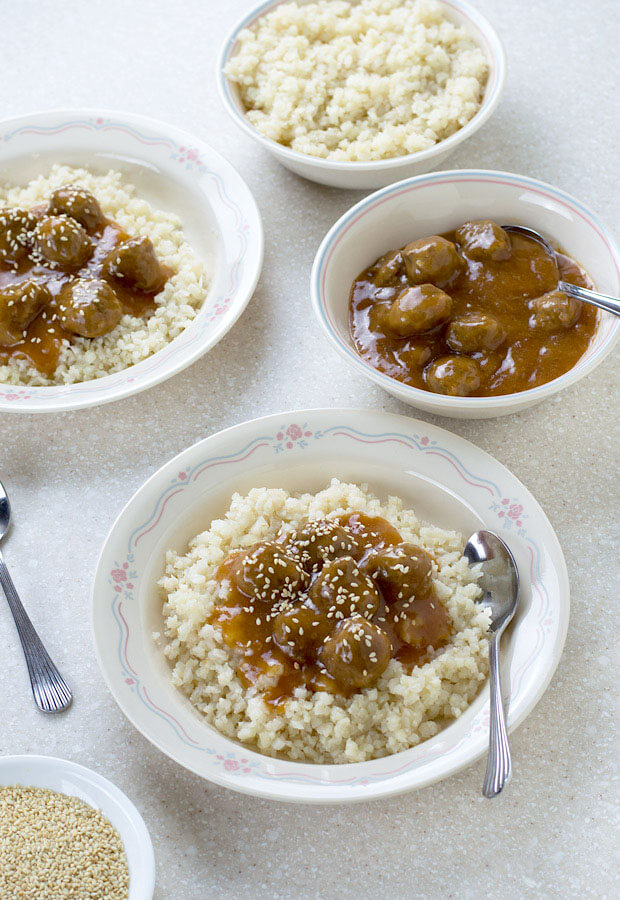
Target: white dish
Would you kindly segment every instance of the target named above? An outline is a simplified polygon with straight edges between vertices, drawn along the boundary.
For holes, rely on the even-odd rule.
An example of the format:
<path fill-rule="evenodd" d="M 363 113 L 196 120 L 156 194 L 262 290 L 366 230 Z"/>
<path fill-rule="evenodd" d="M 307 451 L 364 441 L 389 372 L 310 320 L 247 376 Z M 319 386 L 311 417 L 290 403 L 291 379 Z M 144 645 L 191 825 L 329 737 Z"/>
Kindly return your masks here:
<path fill-rule="evenodd" d="M 557 379 L 527 391 L 497 397 L 452 397 L 418 389 L 404 384 L 378 371 L 358 355 L 350 337 L 348 308 L 351 286 L 355 277 L 382 254 L 417 238 L 450 230 L 469 219 L 491 218 L 500 223 L 527 225 L 549 237 L 585 267 L 600 291 L 616 296 L 620 294 L 620 249 L 611 233 L 595 214 L 575 198 L 552 186 L 534 179 L 509 173 L 480 170 L 452 170 L 409 179 L 374 193 L 356 204 L 335 223 L 322 242 L 315 257 L 311 277 L 311 297 L 315 314 L 332 344 L 352 366 L 404 402 L 419 409 L 444 416 L 462 418 L 487 418 L 520 411 L 575 383 L 595 368 L 609 353 L 620 336 L 620 320 L 607 313 L 600 313 L 597 330 L 587 351 L 573 368 Z"/>
<path fill-rule="evenodd" d="M 155 882 L 155 865 L 153 849 L 150 837 L 142 818 L 133 804 L 115 785 L 92 770 L 67 760 L 37 755 L 21 755 L 0 757 L 0 786 L 18 786 L 44 788 L 79 798 L 102 813 L 117 830 L 122 840 L 126 853 L 130 875 L 129 900 L 152 900 Z"/>
<path fill-rule="evenodd" d="M 486 751 L 488 739 L 488 690 L 486 686 L 463 716 L 429 740 L 410 750 L 370 762 L 346 765 L 301 764 L 267 757 L 240 746 L 207 725 L 186 698 L 171 685 L 169 665 L 151 635 L 162 627 L 161 598 L 155 583 L 163 572 L 165 551 L 172 547 L 184 552 L 188 540 L 224 512 L 234 491 L 246 491 L 254 486 L 283 487 L 289 490 L 318 490 L 334 476 L 368 484 L 377 495 L 397 494 L 414 507 L 422 519 L 468 534 L 483 526 L 502 533 L 521 567 L 522 591 L 520 610 L 503 643 L 506 693 L 511 696 L 508 725 L 513 728 L 522 721 L 543 693 L 560 658 L 568 624 L 569 592 L 565 562 L 554 531 L 532 495 L 506 468 L 474 445 L 440 428 L 405 417 L 372 411 L 312 410 L 278 414 L 241 424 L 205 439 L 168 462 L 139 489 L 112 527 L 99 560 L 92 593 L 93 633 L 100 665 L 114 698 L 131 722 L 157 747 L 177 762 L 205 778 L 232 789 L 272 799 L 318 803 L 357 801 L 401 793 L 439 780 L 473 762 Z"/>
<path fill-rule="evenodd" d="M 435 169 L 446 160 L 459 144 L 476 132 L 490 117 L 497 107 L 503 91 L 506 74 L 506 62 L 504 50 L 498 35 L 486 18 L 465 0 L 440 0 L 447 17 L 467 29 L 486 54 L 489 65 L 489 75 L 481 107 L 473 118 L 457 132 L 430 148 L 410 155 L 368 162 L 330 161 L 298 152 L 282 145 L 265 136 L 248 121 L 237 87 L 224 73 L 229 60 L 238 50 L 238 36 L 240 31 L 251 26 L 262 16 L 286 0 L 269 0 L 262 3 L 243 17 L 232 30 L 225 42 L 218 61 L 216 73 L 218 88 L 223 104 L 238 126 L 267 150 L 286 167 L 303 177 L 322 184 L 349 189 L 370 189 L 384 186 L 398 180 Z"/>
<path fill-rule="evenodd" d="M 168 124 L 134 114 L 80 109 L 38 113 L 0 122 L 0 165 L 3 181 L 22 185 L 57 163 L 84 166 L 100 174 L 112 168 L 122 171 L 137 187 L 140 195 L 157 207 L 178 214 L 189 243 L 207 263 L 213 275 L 208 295 L 199 313 L 186 330 L 162 350 L 134 366 L 103 378 L 66 386 L 32 387 L 0 383 L 0 409 L 23 412 L 53 412 L 98 405 L 126 397 L 159 383 L 185 368 L 213 347 L 235 323 L 251 297 L 262 269 L 263 235 L 260 215 L 248 187 L 229 163 L 202 141 Z"/>

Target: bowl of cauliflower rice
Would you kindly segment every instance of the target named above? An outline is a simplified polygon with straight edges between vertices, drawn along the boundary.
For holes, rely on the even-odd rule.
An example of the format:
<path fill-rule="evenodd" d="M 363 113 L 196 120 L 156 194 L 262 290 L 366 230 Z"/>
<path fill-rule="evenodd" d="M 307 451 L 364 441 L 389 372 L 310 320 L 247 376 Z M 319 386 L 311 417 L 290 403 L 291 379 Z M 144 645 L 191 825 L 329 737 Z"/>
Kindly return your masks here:
<path fill-rule="evenodd" d="M 494 29 L 480 13 L 462 0 L 272 0 L 254 9 L 234 28 L 224 45 L 218 64 L 218 83 L 222 100 L 235 121 L 291 171 L 320 183 L 347 188 L 373 188 L 433 169 L 443 162 L 458 144 L 483 125 L 497 107 L 503 88 L 506 67 L 503 47 Z"/>

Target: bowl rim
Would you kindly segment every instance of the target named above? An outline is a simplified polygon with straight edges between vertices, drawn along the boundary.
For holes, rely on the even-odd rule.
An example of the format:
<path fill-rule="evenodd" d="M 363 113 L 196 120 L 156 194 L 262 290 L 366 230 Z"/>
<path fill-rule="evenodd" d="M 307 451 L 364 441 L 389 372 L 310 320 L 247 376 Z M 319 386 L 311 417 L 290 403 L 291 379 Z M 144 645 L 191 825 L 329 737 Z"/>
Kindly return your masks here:
<path fill-rule="evenodd" d="M 240 31 L 249 27 L 272 8 L 288 0 L 264 0 L 244 15 L 229 32 L 224 41 L 216 63 L 216 83 L 221 101 L 237 125 L 271 152 L 293 163 L 306 164 L 320 170 L 347 173 L 374 173 L 394 169 L 431 159 L 436 155 L 450 152 L 486 123 L 497 107 L 503 93 L 507 72 L 506 52 L 496 29 L 483 14 L 466 0 L 437 0 L 441 5 L 451 7 L 470 21 L 476 39 L 480 34 L 490 70 L 485 95 L 478 110 L 470 120 L 453 134 L 424 150 L 387 159 L 366 161 L 331 160 L 313 156 L 289 148 L 266 136 L 248 121 L 246 116 L 242 114 L 231 95 L 231 80 L 225 73 L 225 68 L 232 55 Z M 313 0 L 300 0 L 304 5 Z"/>
<path fill-rule="evenodd" d="M 378 781 L 367 777 L 367 769 L 381 768 L 388 760 L 403 762 L 416 747 L 363 763 L 317 764 L 269 757 L 224 735 L 212 726 L 207 726 L 217 739 L 225 744 L 229 757 L 239 753 L 274 773 L 272 781 L 249 782 L 212 765 L 208 774 L 197 762 L 187 759 L 186 752 L 170 745 L 170 739 L 154 734 L 151 724 L 135 713 L 128 695 L 119 693 L 118 675 L 114 674 L 110 655 L 104 650 L 105 642 L 97 627 L 101 616 L 100 610 L 110 601 L 100 599 L 105 592 L 111 551 L 118 531 L 123 533 L 122 547 L 127 546 L 126 520 L 155 487 L 157 493 L 163 484 L 170 485 L 157 502 L 155 512 L 145 520 L 146 532 L 131 522 L 129 543 L 140 540 L 141 534 L 151 533 L 161 520 L 171 493 L 194 482 L 192 472 L 210 469 L 202 461 L 181 481 L 169 477 L 200 449 L 212 443 L 218 454 L 211 458 L 216 466 L 245 461 L 266 439 L 268 425 L 281 426 L 284 419 L 325 418 L 332 426 L 324 433 L 350 431 L 349 437 L 362 444 L 374 442 L 363 438 L 381 438 L 380 443 L 397 440 L 407 435 L 419 438 L 415 431 L 448 441 L 451 468 L 458 459 L 451 450 L 474 454 L 491 463 L 494 471 L 512 482 L 523 502 L 536 511 L 537 527 L 546 531 L 545 554 L 553 553 L 553 569 L 557 576 L 557 632 L 549 640 L 551 656 L 541 678 L 527 689 L 518 709 L 512 705 L 509 714 L 509 731 L 515 730 L 530 713 L 544 694 L 560 661 L 567 633 L 570 613 L 570 586 L 566 564 L 560 542 L 545 512 L 526 486 L 499 460 L 472 442 L 440 426 L 403 415 L 369 408 L 313 408 L 268 414 L 227 427 L 196 442 L 168 460 L 144 481 L 120 511 L 104 540 L 91 586 L 91 632 L 101 673 L 115 701 L 134 727 L 151 743 L 172 760 L 208 781 L 239 792 L 272 800 L 319 805 L 363 802 L 397 795 L 435 783 L 468 767 L 485 754 L 489 742 L 473 732 L 467 736 L 471 745 L 462 757 L 447 764 L 442 754 L 433 770 L 403 785 L 397 771 Z M 313 783 L 329 784 L 329 794 L 323 792 L 308 796 L 297 785 L 306 782 L 308 770 L 314 770 Z M 231 453 L 225 442 L 235 433 L 242 437 L 243 447 L 239 454 Z M 359 430 L 361 417 L 368 417 L 379 431 L 371 435 Z M 470 706 L 487 704 L 488 681 Z M 435 452 L 424 437 L 412 443 Z M 501 530 L 511 525 L 506 518 L 496 518 Z M 466 466 L 464 481 L 471 486 L 472 471 Z M 347 776 L 332 783 L 329 773 Z M 126 654 L 129 634 L 120 640 Z M 485 469 L 484 482 L 491 484 L 489 471 Z M 140 615 L 139 629 L 142 636 L 145 625 Z M 156 716 L 161 717 L 163 709 L 155 704 Z M 129 665 L 132 675 L 140 682 L 139 674 Z M 458 718 L 439 733 L 446 734 Z M 117 625 L 121 607 L 113 616 Z M 365 787 L 361 793 L 356 786 L 358 782 Z M 175 725 L 183 730 L 182 724 L 175 718 Z M 114 567 L 119 564 L 114 552 Z M 115 630 L 115 647 L 119 640 Z"/>
<path fill-rule="evenodd" d="M 591 209 L 569 193 L 541 180 L 501 170 L 475 169 L 452 169 L 412 176 L 375 191 L 352 206 L 330 228 L 318 248 L 311 271 L 310 296 L 315 316 L 332 344 L 344 358 L 366 376 L 390 392 L 424 409 L 431 399 L 434 407 L 441 407 L 446 410 L 482 411 L 521 406 L 544 399 L 570 386 L 596 368 L 611 351 L 620 337 L 620 319 L 611 320 L 609 337 L 578 370 L 580 360 L 569 370 L 551 381 L 525 391 L 489 397 L 455 397 L 429 392 L 403 383 L 377 370 L 359 356 L 353 347 L 345 342 L 328 314 L 324 283 L 335 242 L 344 230 L 368 214 L 371 208 L 389 199 L 391 195 L 409 188 L 452 180 L 460 181 L 475 180 L 490 184 L 501 178 L 505 184 L 550 192 L 554 198 L 576 209 L 580 216 L 596 228 L 608 247 L 620 281 L 620 247 L 609 229 Z"/>
<path fill-rule="evenodd" d="M 140 847 L 140 860 L 146 871 L 140 873 L 141 881 L 136 890 L 130 883 L 129 900 L 152 898 L 155 885 L 155 859 L 152 841 L 142 815 L 126 794 L 111 781 L 92 769 L 71 760 L 40 754 L 13 754 L 0 757 L 0 777 L 6 767 L 23 765 L 25 771 L 34 768 L 45 775 L 41 780 L 48 781 L 47 789 L 70 796 L 78 796 L 62 790 L 47 773 L 55 772 L 59 777 L 64 773 L 69 773 L 81 779 L 106 795 L 107 799 L 123 814 L 126 826 L 124 830 L 111 823 L 121 838 L 129 862 L 124 834 L 131 830 Z M 12 783 L 24 787 L 41 787 L 41 785 L 33 785 L 26 774 L 24 779 Z M 98 810 L 110 821 L 109 816 L 98 806 L 87 800 L 83 800 L 91 807 Z M 0 786 L 9 786 L 0 781 Z"/>
<path fill-rule="evenodd" d="M 260 210 L 247 184 L 231 163 L 199 136 L 160 119 L 120 109 L 92 107 L 41 109 L 0 120 L 0 135 L 10 129 L 10 136 L 28 128 L 39 128 L 42 134 L 51 132 L 50 121 L 60 120 L 57 127 L 63 130 L 73 127 L 96 132 L 101 129 L 128 133 L 141 144 L 148 145 L 152 138 L 139 132 L 141 128 L 161 135 L 162 141 L 177 147 L 194 148 L 218 167 L 211 173 L 218 179 L 226 178 L 241 196 L 244 213 L 231 198 L 225 197 L 224 203 L 235 207 L 240 232 L 247 227 L 246 243 L 251 237 L 254 262 L 231 292 L 225 324 L 204 340 L 201 334 L 192 348 L 184 348 L 173 360 L 168 359 L 153 371 L 132 373 L 122 382 L 110 385 L 107 380 L 136 369 L 142 363 L 152 361 L 175 345 L 175 341 L 183 336 L 184 331 L 159 351 L 134 365 L 99 378 L 67 385 L 21 385 L 0 381 L 0 410 L 21 413 L 50 413 L 95 407 L 126 398 L 151 388 L 186 369 L 213 348 L 237 322 L 253 296 L 261 274 L 264 260 L 264 230 Z M 221 215 L 213 214 L 220 238 L 226 233 L 221 226 Z M 136 158 L 148 165 L 148 154 L 141 157 L 136 154 Z M 200 157 L 197 164 L 204 165 Z"/>

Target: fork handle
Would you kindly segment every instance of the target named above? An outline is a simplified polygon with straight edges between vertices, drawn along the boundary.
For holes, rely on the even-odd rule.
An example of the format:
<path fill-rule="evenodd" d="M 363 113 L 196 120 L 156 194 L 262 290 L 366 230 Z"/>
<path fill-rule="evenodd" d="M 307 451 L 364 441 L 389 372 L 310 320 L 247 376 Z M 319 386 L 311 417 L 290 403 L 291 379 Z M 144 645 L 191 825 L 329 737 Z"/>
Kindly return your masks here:
<path fill-rule="evenodd" d="M 500 659 L 499 648 L 501 633 L 491 633 L 489 652 L 490 678 L 490 722 L 489 751 L 483 788 L 484 797 L 491 798 L 499 794 L 511 776 L 511 760 L 502 698 L 500 668 Z"/>
<path fill-rule="evenodd" d="M 558 285 L 558 289 L 575 298 L 592 304 L 617 316 L 620 316 L 620 299 L 567 282 L 560 281 Z"/>
<path fill-rule="evenodd" d="M 22 646 L 30 678 L 32 690 L 36 704 L 44 712 L 58 712 L 67 708 L 72 703 L 72 694 L 68 686 L 49 656 L 21 602 L 1 552 L 0 553 L 0 581 L 13 617 Z"/>

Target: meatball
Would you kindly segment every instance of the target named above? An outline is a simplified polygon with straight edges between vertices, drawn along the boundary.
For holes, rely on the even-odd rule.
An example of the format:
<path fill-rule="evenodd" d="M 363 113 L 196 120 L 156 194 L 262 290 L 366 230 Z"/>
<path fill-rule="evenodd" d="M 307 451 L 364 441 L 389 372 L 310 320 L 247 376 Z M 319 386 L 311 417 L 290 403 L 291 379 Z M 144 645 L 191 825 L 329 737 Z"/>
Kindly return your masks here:
<path fill-rule="evenodd" d="M 452 305 L 452 300 L 450 296 L 440 289 L 430 284 L 423 284 L 418 286 L 405 288 L 396 298 L 391 306 L 385 320 L 387 328 L 396 335 L 404 337 L 428 331 L 447 320 L 450 316 Z"/>
<path fill-rule="evenodd" d="M 581 313 L 581 302 L 561 291 L 555 290 L 546 293 L 532 300 L 529 305 L 532 312 L 530 319 L 530 325 L 533 329 L 551 332 L 563 330 L 572 327 L 577 321 Z"/>
<path fill-rule="evenodd" d="M 503 365 L 504 357 L 501 352 L 496 352 L 490 351 L 486 352 L 477 353 L 475 357 L 480 369 L 481 379 L 482 383 L 487 384 Z"/>
<path fill-rule="evenodd" d="M 0 209 L 0 263 L 16 268 L 26 257 L 28 253 L 28 248 L 32 241 L 32 234 L 37 224 L 37 218 L 29 211 L 15 208 Z"/>
<path fill-rule="evenodd" d="M 0 289 L 0 345 L 10 346 L 22 339 L 24 331 L 37 316 L 44 306 L 51 301 L 51 294 L 46 286 L 33 280 L 26 280 L 18 283 L 7 285 Z"/>
<path fill-rule="evenodd" d="M 388 635 L 378 626 L 361 617 L 354 617 L 340 623 L 331 635 L 326 638 L 320 649 L 320 660 L 329 674 L 335 679 L 339 687 L 345 690 L 357 690 L 370 687 L 376 682 L 387 667 L 391 658 L 392 648 Z"/>
<path fill-rule="evenodd" d="M 362 569 L 379 587 L 387 603 L 405 600 L 413 596 L 428 594 L 432 584 L 432 559 L 427 552 L 411 543 L 403 543 L 375 551 L 363 562 Z"/>
<path fill-rule="evenodd" d="M 360 556 L 379 545 L 396 544 L 401 541 L 400 533 L 384 518 L 380 516 L 375 516 L 357 512 L 345 514 L 347 529 L 354 535 L 360 546 Z"/>
<path fill-rule="evenodd" d="M 460 353 L 471 353 L 497 349 L 506 338 L 506 334 L 501 324 L 494 316 L 482 313 L 469 313 L 455 318 L 451 321 L 446 334 L 446 341 L 453 350 Z"/>
<path fill-rule="evenodd" d="M 54 191 L 50 200 L 47 212 L 52 216 L 65 215 L 75 220 L 90 234 L 94 233 L 105 221 L 100 205 L 93 195 L 84 189 L 72 186 L 65 186 Z"/>
<path fill-rule="evenodd" d="M 416 599 L 399 603 L 396 608 L 397 615 L 395 625 L 396 634 L 400 640 L 412 647 L 421 650 L 431 647 L 437 649 L 447 641 L 450 635 L 451 627 L 451 621 L 447 611 L 437 596 L 433 594 L 422 600 Z"/>
<path fill-rule="evenodd" d="M 122 317 L 122 308 L 118 298 L 108 283 L 102 280 L 80 278 L 63 285 L 58 298 L 58 313 L 61 324 L 68 331 L 84 337 L 93 338 L 106 334 L 114 329 Z"/>
<path fill-rule="evenodd" d="M 166 277 L 157 257 L 152 243 L 148 237 L 130 239 L 121 243 L 109 254 L 104 263 L 104 273 L 113 278 L 121 280 L 124 284 L 145 292 L 154 293 L 160 290 L 165 282 Z"/>
<path fill-rule="evenodd" d="M 307 576 L 296 560 L 286 554 L 281 545 L 274 542 L 265 541 L 257 544 L 248 551 L 233 568 L 230 575 L 231 585 L 253 602 L 263 602 L 271 606 L 276 602 L 281 603 L 295 599 L 299 591 L 305 588 L 307 581 Z"/>
<path fill-rule="evenodd" d="M 303 604 L 295 604 L 289 609 L 278 614 L 274 620 L 273 629 L 274 640 L 283 651 L 288 655 L 299 661 L 303 661 L 315 655 L 319 646 L 331 631 L 333 624 L 325 616 Z"/>
<path fill-rule="evenodd" d="M 85 230 L 79 223 L 64 215 L 59 216 L 48 216 L 39 221 L 34 232 L 35 248 L 49 266 L 65 269 L 76 269 L 82 266 L 91 256 L 94 248 L 91 240 Z"/>
<path fill-rule="evenodd" d="M 389 313 L 392 304 L 388 301 L 375 301 L 368 311 L 368 326 L 370 331 L 375 332 L 380 332 L 385 331 L 386 325 L 386 319 Z"/>
<path fill-rule="evenodd" d="M 400 350 L 395 350 L 395 356 L 400 365 L 406 368 L 408 372 L 418 369 L 422 369 L 432 358 L 432 351 L 430 347 L 424 345 L 408 344 Z"/>
<path fill-rule="evenodd" d="M 455 244 L 440 236 L 435 235 L 412 242 L 401 251 L 407 277 L 412 284 L 432 284 L 436 286 L 443 287 L 460 271 L 461 263 Z"/>
<path fill-rule="evenodd" d="M 455 396 L 467 396 L 478 390 L 481 384 L 481 370 L 477 361 L 469 357 L 461 356 L 443 356 L 434 360 L 424 371 L 424 377 L 429 389 L 435 392 Z"/>
<path fill-rule="evenodd" d="M 369 619 L 377 612 L 380 602 L 380 597 L 372 580 L 359 569 L 352 557 L 343 557 L 326 563 L 309 590 L 309 598 L 314 607 L 331 619 L 343 619 L 357 614 Z"/>
<path fill-rule="evenodd" d="M 376 264 L 376 270 L 373 276 L 374 284 L 380 287 L 384 286 L 395 280 L 402 271 L 403 263 L 403 259 L 400 251 L 390 251 L 379 259 Z"/>
<path fill-rule="evenodd" d="M 506 231 L 490 220 L 480 220 L 465 223 L 456 230 L 455 236 L 463 253 L 469 258 L 478 261 L 500 261 L 508 259 L 511 254 L 511 247 L 510 238 Z"/>
<path fill-rule="evenodd" d="M 344 556 L 355 555 L 359 549 L 357 541 L 346 529 L 335 521 L 327 520 L 310 521 L 291 536 L 285 536 L 284 540 L 286 552 L 298 559 L 302 567 L 309 573 L 317 572 L 323 567 L 324 563 Z"/>

